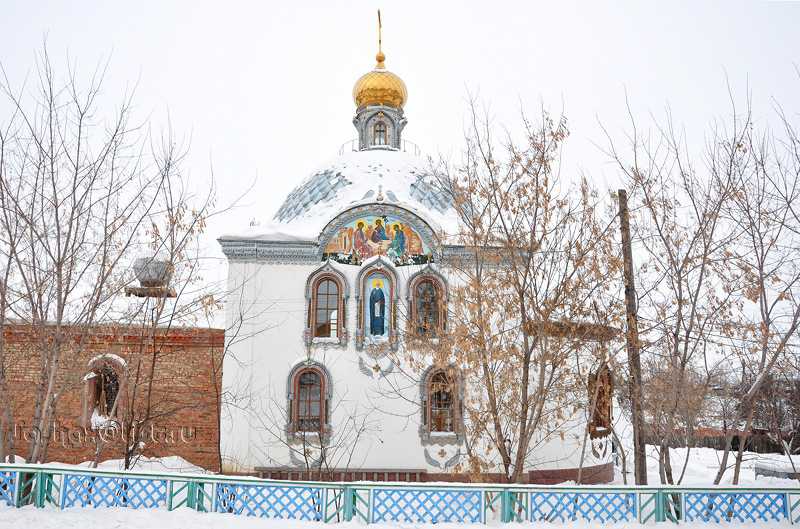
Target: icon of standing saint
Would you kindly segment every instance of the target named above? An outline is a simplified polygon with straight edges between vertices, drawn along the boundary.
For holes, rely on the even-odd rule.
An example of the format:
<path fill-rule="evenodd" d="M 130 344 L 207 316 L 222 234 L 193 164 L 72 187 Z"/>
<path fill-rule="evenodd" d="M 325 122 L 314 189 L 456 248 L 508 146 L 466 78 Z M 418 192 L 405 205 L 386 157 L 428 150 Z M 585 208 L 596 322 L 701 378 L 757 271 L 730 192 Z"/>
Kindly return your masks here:
<path fill-rule="evenodd" d="M 372 290 L 369 299 L 369 309 L 370 335 L 375 336 L 383 336 L 385 331 L 386 297 L 383 290 L 383 281 L 379 279 L 375 279 L 372 283 Z"/>

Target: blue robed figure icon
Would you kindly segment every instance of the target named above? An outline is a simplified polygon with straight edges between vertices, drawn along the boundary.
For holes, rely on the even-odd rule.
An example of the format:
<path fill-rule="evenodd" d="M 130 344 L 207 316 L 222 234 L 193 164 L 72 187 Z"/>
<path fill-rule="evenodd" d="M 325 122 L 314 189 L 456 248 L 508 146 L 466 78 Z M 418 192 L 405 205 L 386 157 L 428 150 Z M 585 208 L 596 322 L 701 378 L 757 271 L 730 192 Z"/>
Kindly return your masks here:
<path fill-rule="evenodd" d="M 374 279 L 372 283 L 372 290 L 369 299 L 369 310 L 370 332 L 371 336 L 383 336 L 385 331 L 386 298 L 383 289 L 383 281 L 380 279 Z"/>

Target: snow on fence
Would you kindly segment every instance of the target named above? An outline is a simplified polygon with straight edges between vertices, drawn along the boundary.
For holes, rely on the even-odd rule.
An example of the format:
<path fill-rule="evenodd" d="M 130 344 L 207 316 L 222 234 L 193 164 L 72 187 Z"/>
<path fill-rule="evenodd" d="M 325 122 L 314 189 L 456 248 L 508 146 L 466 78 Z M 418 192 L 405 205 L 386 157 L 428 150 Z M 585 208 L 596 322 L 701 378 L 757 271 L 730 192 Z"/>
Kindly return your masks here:
<path fill-rule="evenodd" d="M 185 507 L 202 512 L 217 512 L 238 515 L 335 523 L 339 521 L 429 523 L 445 522 L 482 523 L 587 521 L 612 524 L 630 522 L 781 522 L 800 523 L 800 488 L 728 488 L 552 486 L 477 484 L 339 483 L 273 481 L 254 478 L 198 474 L 117 472 L 46 465 L 0 465 L 0 505 L 69 508 L 125 507 L 135 509 L 174 509 Z"/>

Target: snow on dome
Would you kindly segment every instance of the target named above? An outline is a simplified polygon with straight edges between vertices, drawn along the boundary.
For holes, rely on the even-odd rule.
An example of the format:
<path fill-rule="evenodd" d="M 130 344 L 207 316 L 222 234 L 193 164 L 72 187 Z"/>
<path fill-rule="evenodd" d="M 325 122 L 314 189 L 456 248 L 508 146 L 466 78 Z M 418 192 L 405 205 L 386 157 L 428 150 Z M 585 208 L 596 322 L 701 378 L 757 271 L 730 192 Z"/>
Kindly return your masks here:
<path fill-rule="evenodd" d="M 317 234 L 333 218 L 344 210 L 356 205 L 376 202 L 396 205 L 408 209 L 432 224 L 433 229 L 440 228 L 450 232 L 457 220 L 450 196 L 432 186 L 425 159 L 400 151 L 385 149 L 371 149 L 345 153 L 317 170 L 290 193 L 274 217 L 272 229 L 277 232 L 312 235 Z"/>

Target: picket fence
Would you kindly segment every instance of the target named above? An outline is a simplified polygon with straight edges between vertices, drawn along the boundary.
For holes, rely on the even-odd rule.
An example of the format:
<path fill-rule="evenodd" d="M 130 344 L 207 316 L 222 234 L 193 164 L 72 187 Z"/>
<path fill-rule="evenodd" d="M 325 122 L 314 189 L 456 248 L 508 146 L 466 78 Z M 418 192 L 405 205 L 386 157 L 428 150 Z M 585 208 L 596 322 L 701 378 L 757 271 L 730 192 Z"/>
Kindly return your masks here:
<path fill-rule="evenodd" d="M 344 482 L 298 482 L 265 480 L 246 477 L 197 474 L 121 472 L 42 465 L 0 465 L 0 506 L 17 507 L 28 505 L 63 509 L 79 507 L 86 508 L 117 507 L 172 510 L 183 507 L 205 512 L 335 523 L 340 521 L 425 523 L 452 522 L 495 524 L 514 522 L 557 522 L 580 521 L 613 523 L 630 522 L 648 523 L 667 522 L 764 522 L 800 524 L 800 488 L 743 488 L 557 486 L 474 484 L 433 484 Z"/>

